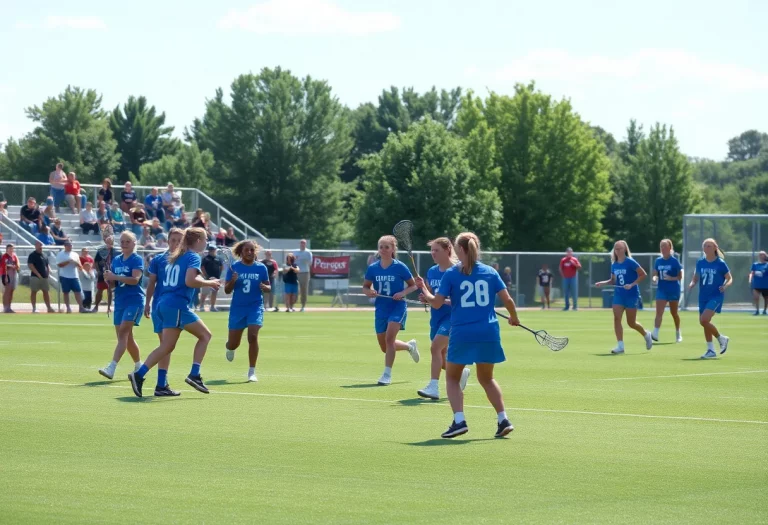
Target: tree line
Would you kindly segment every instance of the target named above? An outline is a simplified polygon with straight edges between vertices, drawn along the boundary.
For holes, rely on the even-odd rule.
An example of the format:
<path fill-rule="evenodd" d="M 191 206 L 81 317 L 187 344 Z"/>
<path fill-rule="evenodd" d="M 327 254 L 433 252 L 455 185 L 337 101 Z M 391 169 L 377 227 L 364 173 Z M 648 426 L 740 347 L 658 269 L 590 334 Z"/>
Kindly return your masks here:
<path fill-rule="evenodd" d="M 669 237 L 679 245 L 682 235 L 682 214 L 699 212 L 768 213 L 768 135 L 751 130 L 729 141 L 729 157 L 722 162 L 689 158 L 681 152 L 673 127 L 658 123 L 646 130 L 632 119 L 622 140 L 583 120 L 567 99 L 557 100 L 536 88 L 534 83 L 516 85 L 513 93 L 480 95 L 458 88 L 420 93 L 411 88 L 383 90 L 377 101 L 352 109 L 342 105 L 326 81 L 296 75 L 279 67 L 237 77 L 231 84 L 228 98 L 220 87 L 205 103 L 205 112 L 183 130 L 183 140 L 175 139 L 165 116 L 143 97 L 133 97 L 109 112 L 96 90 L 71 87 L 25 112 L 37 127 L 19 140 L 9 139 L 0 155 L 0 180 L 45 180 L 55 163 L 62 162 L 85 183 L 98 183 L 105 177 L 147 185 L 173 184 L 201 188 L 270 237 L 311 237 L 316 247 L 334 247 L 344 240 L 370 247 L 393 224 L 406 217 L 414 221 L 417 246 L 432 237 L 467 229 L 477 232 L 489 248 L 508 250 L 605 250 L 616 238 L 626 239 L 634 251 L 655 251 L 660 238 Z"/>

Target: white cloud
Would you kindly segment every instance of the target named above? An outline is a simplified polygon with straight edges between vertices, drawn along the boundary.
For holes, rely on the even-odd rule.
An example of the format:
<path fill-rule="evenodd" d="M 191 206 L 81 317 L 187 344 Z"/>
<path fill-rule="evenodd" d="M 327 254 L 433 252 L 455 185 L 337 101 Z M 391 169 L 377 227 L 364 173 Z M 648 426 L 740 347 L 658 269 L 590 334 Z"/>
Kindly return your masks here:
<path fill-rule="evenodd" d="M 674 49 L 646 49 L 621 57 L 614 57 L 602 55 L 576 55 L 564 50 L 553 49 L 532 51 L 525 56 L 514 60 L 504 67 L 493 72 L 494 79 L 501 82 L 555 79 L 576 82 L 587 82 L 611 79 L 630 82 L 636 90 L 646 91 L 661 89 L 672 84 L 696 83 L 720 88 L 730 92 L 742 92 L 768 89 L 768 73 L 742 66 L 705 60 L 687 51 Z"/>
<path fill-rule="evenodd" d="M 361 35 L 394 31 L 400 27 L 400 18 L 389 12 L 359 12 L 346 10 L 331 1 L 321 0 L 268 0 L 244 10 L 231 10 L 218 21 L 217 27 L 221 29 L 239 29 L 262 34 L 310 35 L 333 34 Z"/>
<path fill-rule="evenodd" d="M 48 16 L 40 23 L 17 22 L 15 27 L 18 29 L 64 29 L 87 30 L 103 30 L 107 29 L 107 25 L 102 18 L 95 16 Z"/>

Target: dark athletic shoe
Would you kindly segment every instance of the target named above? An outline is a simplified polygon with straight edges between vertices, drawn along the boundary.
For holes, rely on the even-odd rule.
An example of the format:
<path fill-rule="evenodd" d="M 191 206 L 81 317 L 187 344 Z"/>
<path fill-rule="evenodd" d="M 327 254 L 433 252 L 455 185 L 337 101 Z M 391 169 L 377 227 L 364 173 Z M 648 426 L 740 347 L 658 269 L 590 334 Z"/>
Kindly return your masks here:
<path fill-rule="evenodd" d="M 176 397 L 181 395 L 181 393 L 177 391 L 172 390 L 169 385 L 162 387 L 156 387 L 154 393 L 154 397 Z"/>
<path fill-rule="evenodd" d="M 466 421 L 457 424 L 454 420 L 447 430 L 443 433 L 441 435 L 442 438 L 453 438 L 468 432 L 468 427 Z"/>
<path fill-rule="evenodd" d="M 197 390 L 202 393 L 208 394 L 210 392 L 204 384 L 201 375 L 195 376 L 190 375 L 185 380 L 187 384 L 188 384 Z"/>
<path fill-rule="evenodd" d="M 498 424 L 498 428 L 495 437 L 497 438 L 501 438 L 506 436 L 514 430 L 514 427 L 508 419 L 504 419 L 501 423 Z"/>
<path fill-rule="evenodd" d="M 136 396 L 142 398 L 142 386 L 144 382 L 144 378 L 138 377 L 135 372 L 131 372 L 133 373 L 128 374 L 128 379 L 130 380 L 133 391 Z"/>

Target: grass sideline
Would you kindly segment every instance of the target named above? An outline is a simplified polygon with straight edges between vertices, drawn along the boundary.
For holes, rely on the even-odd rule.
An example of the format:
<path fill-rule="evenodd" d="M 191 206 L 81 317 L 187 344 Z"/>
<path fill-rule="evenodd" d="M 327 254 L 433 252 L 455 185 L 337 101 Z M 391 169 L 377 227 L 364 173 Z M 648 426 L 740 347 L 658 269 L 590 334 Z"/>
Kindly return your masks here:
<path fill-rule="evenodd" d="M 191 339 L 183 335 L 168 378 L 184 394 L 176 399 L 135 398 L 125 377 L 130 368 L 126 356 L 114 381 L 104 381 L 95 370 L 109 361 L 114 343 L 113 328 L 106 316 L 0 316 L 0 468 L 2 521 L 10 523 L 166 522 L 247 523 L 433 523 L 447 520 L 472 523 L 765 523 L 768 519 L 764 497 L 768 479 L 768 322 L 742 313 L 717 316 L 716 323 L 731 339 L 731 349 L 718 361 L 698 361 L 705 348 L 695 314 L 683 313 L 683 344 L 674 345 L 670 317 L 665 317 L 661 343 L 647 353 L 638 334 L 626 332 L 627 355 L 607 355 L 614 344 L 610 311 L 524 311 L 520 317 L 529 326 L 572 338 L 564 352 L 550 353 L 521 330 L 503 327 L 503 341 L 508 360 L 497 373 L 515 430 L 508 439 L 494 441 L 495 415 L 472 377 L 465 395 L 470 433 L 453 441 L 438 438 L 452 418 L 447 401 L 429 402 L 415 395 L 429 380 L 428 315 L 413 308 L 405 335 L 419 339 L 423 360 L 415 365 L 405 353 L 398 354 L 391 387 L 374 387 L 384 362 L 374 342 L 371 312 L 268 313 L 262 333 L 258 384 L 245 383 L 247 349 L 240 348 L 233 364 L 224 359 L 227 314 L 202 314 L 215 335 L 201 372 L 213 393 L 205 397 L 182 383 L 191 363 Z M 156 345 L 149 320 L 136 330 L 143 357 Z M 646 309 L 638 317 L 650 329 L 652 313 Z M 144 389 L 151 392 L 157 375 L 152 370 Z"/>

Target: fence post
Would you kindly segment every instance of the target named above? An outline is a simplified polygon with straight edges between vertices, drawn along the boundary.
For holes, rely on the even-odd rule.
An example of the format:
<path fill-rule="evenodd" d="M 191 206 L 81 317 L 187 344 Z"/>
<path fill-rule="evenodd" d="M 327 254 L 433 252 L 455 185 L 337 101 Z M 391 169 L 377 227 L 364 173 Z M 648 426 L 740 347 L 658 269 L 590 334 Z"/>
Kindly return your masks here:
<path fill-rule="evenodd" d="M 26 196 L 26 184 L 22 184 L 22 203 L 25 204 L 27 199 Z"/>
<path fill-rule="evenodd" d="M 593 267 L 593 260 L 590 255 L 589 265 L 587 285 L 588 287 L 588 306 L 591 310 L 592 306 L 591 301 L 592 297 Z"/>
<path fill-rule="evenodd" d="M 515 302 L 519 304 L 520 287 L 519 282 L 519 252 L 515 257 L 515 268 L 516 266 L 515 275 Z"/>

